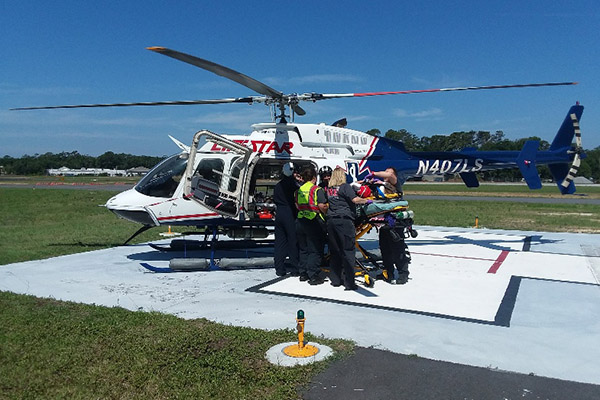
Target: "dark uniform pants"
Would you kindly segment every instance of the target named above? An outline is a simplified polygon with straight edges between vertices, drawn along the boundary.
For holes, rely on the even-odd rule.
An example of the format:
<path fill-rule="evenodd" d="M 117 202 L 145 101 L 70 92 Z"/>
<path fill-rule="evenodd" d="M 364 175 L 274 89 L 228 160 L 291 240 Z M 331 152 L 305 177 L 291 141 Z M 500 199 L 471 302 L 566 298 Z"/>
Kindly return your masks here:
<path fill-rule="evenodd" d="M 298 268 L 298 248 L 296 234 L 295 218 L 293 212 L 281 206 L 277 212 L 275 219 L 274 263 L 275 269 L 277 273 L 282 275 L 288 272 L 285 265 L 286 257 L 289 257 L 289 272 L 297 272 Z"/>
<path fill-rule="evenodd" d="M 379 243 L 381 251 L 383 265 L 388 275 L 389 279 L 393 279 L 394 275 L 394 269 L 398 269 L 398 280 L 402 282 L 407 282 L 409 273 L 408 266 L 410 262 L 410 254 L 404 240 L 403 228 L 393 228 L 387 225 L 381 227 L 379 231 Z"/>
<path fill-rule="evenodd" d="M 329 249 L 330 255 L 330 278 L 332 285 L 337 286 L 342 284 L 347 288 L 351 288 L 355 286 L 354 279 L 355 255 L 356 250 L 355 245 L 355 227 L 352 219 L 332 218 L 328 219 L 327 224 Z"/>
<path fill-rule="evenodd" d="M 316 278 L 321 272 L 321 264 L 323 257 L 324 249 L 323 230 L 318 220 L 319 215 L 312 220 L 305 218 L 298 218 L 296 221 L 296 230 L 299 253 L 299 273 L 308 275 L 311 279 Z"/>

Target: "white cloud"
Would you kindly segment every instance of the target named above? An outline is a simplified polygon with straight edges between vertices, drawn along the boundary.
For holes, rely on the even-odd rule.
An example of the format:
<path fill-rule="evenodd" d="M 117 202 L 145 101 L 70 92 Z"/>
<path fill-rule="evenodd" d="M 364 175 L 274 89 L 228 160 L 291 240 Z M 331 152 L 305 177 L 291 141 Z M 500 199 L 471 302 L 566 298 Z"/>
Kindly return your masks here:
<path fill-rule="evenodd" d="M 404 109 L 395 109 L 392 114 L 397 117 L 403 118 L 422 119 L 434 119 L 439 118 L 443 115 L 443 111 L 438 108 L 431 108 L 426 110 L 416 111 L 411 112 Z"/>

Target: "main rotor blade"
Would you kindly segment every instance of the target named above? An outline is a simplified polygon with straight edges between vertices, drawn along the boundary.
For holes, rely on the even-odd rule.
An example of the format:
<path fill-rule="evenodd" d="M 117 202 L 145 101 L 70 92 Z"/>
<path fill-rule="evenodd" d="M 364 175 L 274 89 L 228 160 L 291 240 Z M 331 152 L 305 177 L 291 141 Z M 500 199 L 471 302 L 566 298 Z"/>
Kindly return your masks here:
<path fill-rule="evenodd" d="M 356 93 L 334 94 L 316 94 L 316 100 L 323 99 L 353 97 L 363 97 L 385 95 L 410 94 L 438 92 L 458 91 L 475 90 L 499 89 L 512 88 L 539 87 L 548 86 L 554 86 L 575 85 L 579 82 L 560 82 L 556 83 L 537 83 L 523 84 L 503 85 L 481 86 L 446 88 L 434 89 L 414 90 L 396 91 L 378 92 Z"/>
<path fill-rule="evenodd" d="M 243 98 L 232 98 L 208 100 L 194 100 L 172 101 L 144 102 L 122 103 L 89 104 L 77 105 L 42 106 L 38 107 L 29 107 L 13 108 L 9 110 L 30 110 L 53 109 L 89 108 L 108 107 L 148 106 L 177 105 L 215 104 L 232 103 L 253 103 L 256 99 L 249 97 Z"/>
<path fill-rule="evenodd" d="M 246 75 L 226 67 L 207 60 L 203 59 L 187 54 L 166 48 L 157 46 L 155 47 L 148 47 L 147 49 L 182 61 L 212 72 L 218 75 L 232 80 L 257 92 L 258 93 L 278 99 L 282 97 L 283 93 L 270 87 L 265 84 L 254 79 Z"/>

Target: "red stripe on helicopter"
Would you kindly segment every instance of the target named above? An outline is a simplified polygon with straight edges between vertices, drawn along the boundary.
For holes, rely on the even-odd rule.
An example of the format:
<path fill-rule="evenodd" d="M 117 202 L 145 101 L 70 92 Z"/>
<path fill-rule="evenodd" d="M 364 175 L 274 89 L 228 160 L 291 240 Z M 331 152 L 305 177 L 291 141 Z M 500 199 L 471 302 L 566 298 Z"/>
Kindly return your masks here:
<path fill-rule="evenodd" d="M 363 172 L 364 168 L 364 164 L 366 163 L 368 157 L 374 152 L 378 138 L 374 137 L 366 154 L 361 160 L 359 163 L 359 174 Z"/>
<path fill-rule="evenodd" d="M 185 219 L 200 218 L 218 216 L 221 214 L 215 213 L 205 213 L 203 214 L 184 215 L 180 216 L 173 216 L 163 217 L 157 218 L 157 220 L 162 221 L 178 219 Z"/>

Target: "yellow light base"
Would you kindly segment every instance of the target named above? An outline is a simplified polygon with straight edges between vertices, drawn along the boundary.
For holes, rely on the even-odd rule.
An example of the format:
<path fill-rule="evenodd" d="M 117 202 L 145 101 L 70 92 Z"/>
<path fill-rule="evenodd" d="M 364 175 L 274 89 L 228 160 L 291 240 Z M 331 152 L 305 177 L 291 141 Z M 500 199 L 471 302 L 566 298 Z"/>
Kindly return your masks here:
<path fill-rule="evenodd" d="M 159 233 L 160 236 L 168 237 L 169 236 L 176 236 L 181 235 L 181 233 L 175 232 L 174 233 L 171 229 L 171 226 L 168 226 L 168 230 L 167 232 Z"/>
<path fill-rule="evenodd" d="M 298 344 L 294 344 L 286 347 L 282 350 L 285 355 L 296 358 L 302 358 L 315 356 L 319 352 L 319 348 L 313 345 L 307 344 L 302 347 Z"/>

